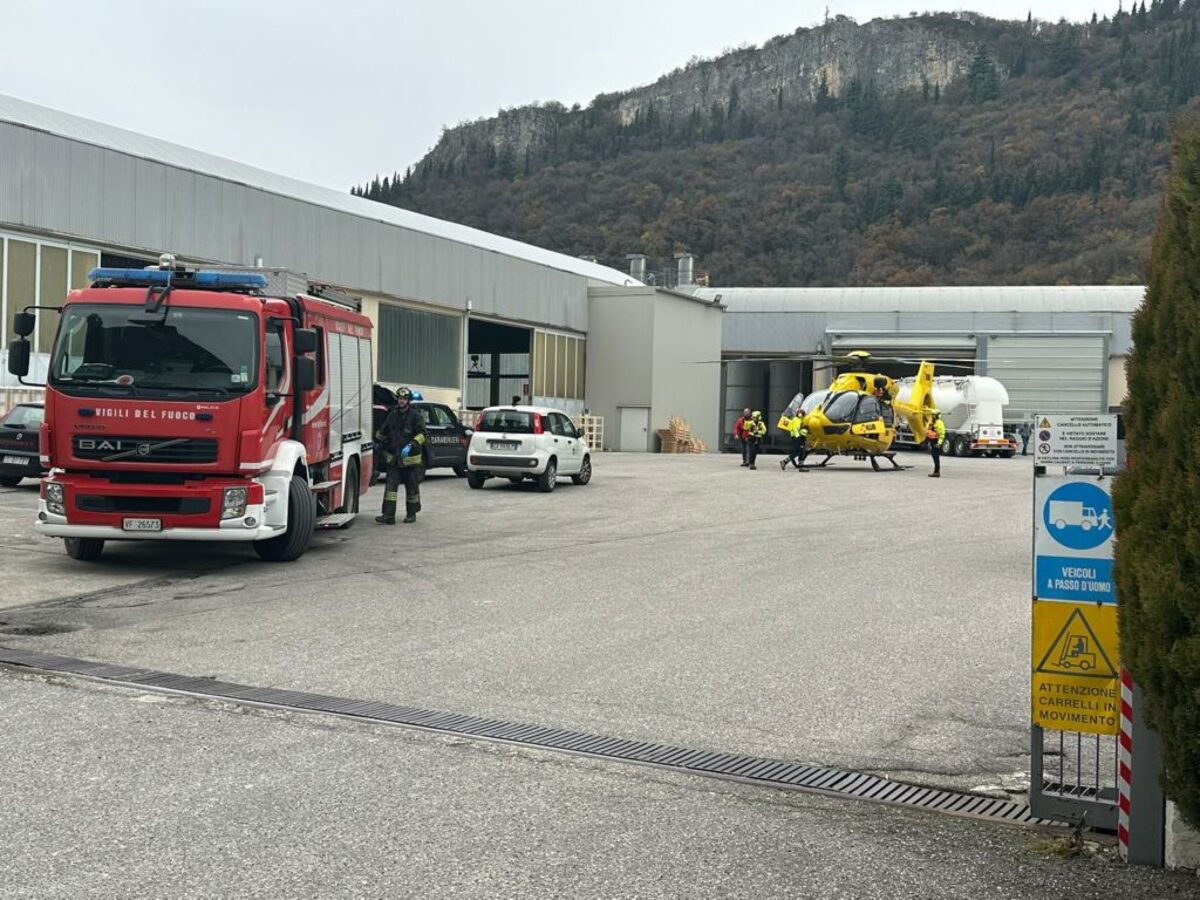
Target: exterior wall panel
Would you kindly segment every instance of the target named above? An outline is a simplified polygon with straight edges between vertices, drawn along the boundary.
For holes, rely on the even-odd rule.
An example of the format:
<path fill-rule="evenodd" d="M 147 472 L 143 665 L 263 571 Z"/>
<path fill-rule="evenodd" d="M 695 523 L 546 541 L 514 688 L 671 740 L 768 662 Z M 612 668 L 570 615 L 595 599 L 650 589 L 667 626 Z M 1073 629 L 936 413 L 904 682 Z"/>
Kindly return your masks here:
<path fill-rule="evenodd" d="M 587 276 L 538 262 L 258 188 L 9 123 L 0 123 L 0 224 L 151 254 L 169 251 L 190 259 L 240 265 L 252 264 L 258 255 L 270 266 L 284 266 L 355 291 L 413 298 L 463 311 L 469 301 L 479 313 L 575 331 L 588 329 Z M 189 151 L 177 147 L 169 158 L 183 159 Z M 157 144 L 146 138 L 146 153 Z M 449 231 L 457 227 L 432 223 Z M 395 211 L 381 209 L 381 218 Z"/>
<path fill-rule="evenodd" d="M 139 247 L 132 226 L 137 215 L 136 200 L 136 161 L 131 158 L 105 151 L 103 163 L 104 181 L 101 192 L 102 203 L 93 209 L 83 223 L 80 236 L 128 247 Z M 16 223 L 26 226 L 50 229 L 40 219 Z"/>
<path fill-rule="evenodd" d="M 35 151 L 37 158 L 37 168 L 35 176 L 31 179 L 33 210 L 39 219 L 48 223 L 47 227 L 60 233 L 69 228 L 70 212 L 70 196 L 69 183 L 71 144 L 48 135 L 40 134 L 35 138 Z"/>
<path fill-rule="evenodd" d="M 986 374 L 999 380 L 1007 389 L 1010 401 L 1005 411 L 1005 419 L 1012 423 L 1040 413 L 1098 413 L 1107 410 L 1108 399 L 1105 389 L 1108 365 L 1106 338 L 1102 335 L 1013 335 L 988 338 Z"/>

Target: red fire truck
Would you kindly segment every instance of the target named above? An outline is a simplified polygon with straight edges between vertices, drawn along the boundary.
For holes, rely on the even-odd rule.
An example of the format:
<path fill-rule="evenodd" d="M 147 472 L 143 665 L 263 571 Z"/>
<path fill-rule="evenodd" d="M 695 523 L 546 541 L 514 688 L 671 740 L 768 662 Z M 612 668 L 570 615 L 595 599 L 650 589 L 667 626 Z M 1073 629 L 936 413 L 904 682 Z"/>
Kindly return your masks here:
<path fill-rule="evenodd" d="M 72 292 L 65 300 L 49 360 L 39 451 L 49 473 L 42 481 L 35 530 L 63 538 L 69 555 L 82 561 L 98 559 L 107 540 L 153 539 L 251 542 L 263 560 L 291 561 L 303 554 L 316 528 L 345 527 L 352 523 L 371 474 L 371 324 L 352 300 L 321 291 L 287 272 L 285 284 L 305 290 L 274 289 L 262 272 L 189 270 L 165 255 L 156 269 L 93 269 L 90 288 Z M 28 373 L 36 308 L 16 314 L 8 369 L 23 380 Z"/>

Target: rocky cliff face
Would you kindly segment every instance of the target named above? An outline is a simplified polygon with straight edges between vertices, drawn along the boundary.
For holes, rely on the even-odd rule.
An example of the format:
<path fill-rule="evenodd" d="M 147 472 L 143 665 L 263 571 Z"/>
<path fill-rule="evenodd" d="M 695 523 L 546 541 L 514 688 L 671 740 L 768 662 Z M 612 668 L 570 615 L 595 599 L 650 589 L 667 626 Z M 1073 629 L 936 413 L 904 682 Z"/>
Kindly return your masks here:
<path fill-rule="evenodd" d="M 632 122 L 637 112 L 645 113 L 652 105 L 659 116 L 687 116 L 695 109 L 705 113 L 716 103 L 727 107 L 734 96 L 743 109 L 762 110 L 795 100 L 812 101 L 823 76 L 832 96 L 842 96 L 853 79 L 872 84 L 884 95 L 927 84 L 944 86 L 967 72 L 976 49 L 972 43 L 916 21 L 880 20 L 860 26 L 841 16 L 826 25 L 770 41 L 762 48 L 736 52 L 665 77 L 655 84 L 626 93 L 618 104 L 624 124 Z"/>
<path fill-rule="evenodd" d="M 977 50 L 968 21 L 880 20 L 861 25 L 841 16 L 824 25 L 770 40 L 763 47 L 736 51 L 714 60 L 699 62 L 662 77 L 654 84 L 597 99 L 597 104 L 613 107 L 620 124 L 629 125 L 641 115 L 680 121 L 696 112 L 707 115 L 717 105 L 727 113 L 732 110 L 761 111 L 815 99 L 823 79 L 832 97 L 844 96 L 853 81 L 872 86 L 883 95 L 926 85 L 943 87 L 965 75 Z M 451 169 L 480 147 L 519 166 L 528 152 L 536 153 L 571 116 L 587 115 L 589 110 L 568 110 L 557 104 L 504 111 L 495 117 L 448 129 L 423 163 Z"/>

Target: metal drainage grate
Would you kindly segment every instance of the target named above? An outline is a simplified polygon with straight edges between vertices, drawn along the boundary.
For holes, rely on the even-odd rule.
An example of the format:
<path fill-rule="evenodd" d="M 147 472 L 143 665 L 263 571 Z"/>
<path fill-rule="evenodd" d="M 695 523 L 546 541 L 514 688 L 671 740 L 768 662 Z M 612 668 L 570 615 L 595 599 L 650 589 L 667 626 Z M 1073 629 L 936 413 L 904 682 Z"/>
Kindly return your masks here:
<path fill-rule="evenodd" d="M 299 691 L 264 688 L 0 647 L 0 664 L 77 675 L 125 685 L 267 707 L 332 714 L 598 758 L 648 765 L 700 776 L 724 778 L 762 786 L 845 797 L 1028 826 L 1054 824 L 1034 817 L 1026 803 L 909 784 L 863 773 L 750 756 L 689 749 L 646 742 L 369 701 L 359 701 Z"/>

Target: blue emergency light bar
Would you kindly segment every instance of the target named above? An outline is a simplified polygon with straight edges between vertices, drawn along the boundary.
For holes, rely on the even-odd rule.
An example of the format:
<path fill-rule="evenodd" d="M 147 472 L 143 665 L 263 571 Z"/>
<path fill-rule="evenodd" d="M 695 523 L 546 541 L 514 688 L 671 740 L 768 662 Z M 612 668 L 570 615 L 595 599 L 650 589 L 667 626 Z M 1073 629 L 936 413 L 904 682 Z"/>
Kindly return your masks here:
<path fill-rule="evenodd" d="M 103 267 L 90 270 L 88 277 L 93 283 L 100 281 L 131 286 L 169 286 L 173 284 L 183 284 L 204 288 L 265 288 L 269 282 L 264 275 L 251 273 L 202 271 L 186 272 L 158 269 L 110 268 Z"/>

